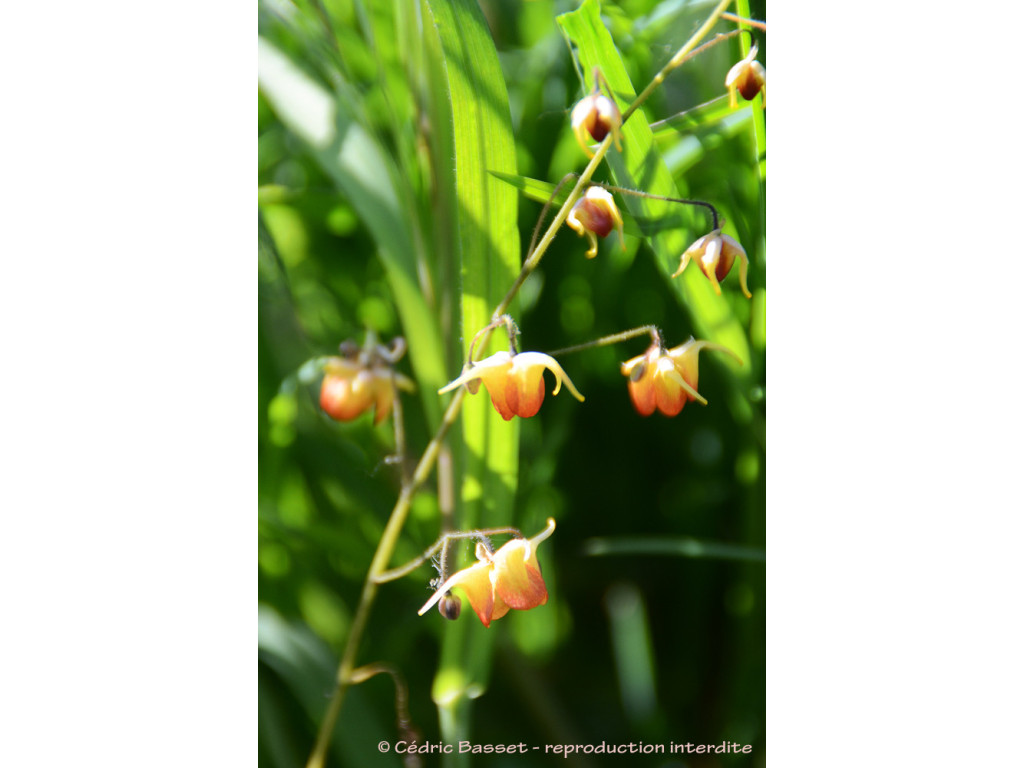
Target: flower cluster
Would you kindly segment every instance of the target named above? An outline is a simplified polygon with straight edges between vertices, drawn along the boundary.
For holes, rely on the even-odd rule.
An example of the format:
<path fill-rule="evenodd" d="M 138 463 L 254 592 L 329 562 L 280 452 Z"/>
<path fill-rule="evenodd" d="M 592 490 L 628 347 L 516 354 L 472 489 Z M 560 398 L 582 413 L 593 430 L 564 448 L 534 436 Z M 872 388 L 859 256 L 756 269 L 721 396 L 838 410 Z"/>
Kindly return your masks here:
<path fill-rule="evenodd" d="M 555 531 L 555 520 L 548 518 L 546 528 L 531 539 L 518 538 L 510 540 L 495 552 L 491 552 L 487 544 L 478 541 L 476 548 L 477 563 L 459 571 L 443 582 L 434 594 L 418 612 L 421 616 L 435 604 L 439 604 L 445 618 L 458 618 L 461 606 L 456 597 L 450 595 L 451 590 L 457 589 L 465 595 L 484 627 L 489 627 L 492 620 L 503 617 L 510 609 L 525 610 L 546 604 L 548 595 L 536 554 L 537 546 Z"/>

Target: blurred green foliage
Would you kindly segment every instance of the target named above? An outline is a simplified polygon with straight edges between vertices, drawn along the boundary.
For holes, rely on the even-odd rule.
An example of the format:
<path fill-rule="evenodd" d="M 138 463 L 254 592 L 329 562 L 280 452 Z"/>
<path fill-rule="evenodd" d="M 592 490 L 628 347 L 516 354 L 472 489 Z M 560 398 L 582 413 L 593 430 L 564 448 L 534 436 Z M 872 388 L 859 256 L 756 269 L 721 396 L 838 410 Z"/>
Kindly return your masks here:
<path fill-rule="evenodd" d="M 519 476 L 514 508 L 482 525 L 518 524 L 530 536 L 552 515 L 559 527 L 539 552 L 551 599 L 544 608 L 512 613 L 485 630 L 465 608 L 458 629 L 494 643 L 488 690 L 473 703 L 471 739 L 478 744 L 752 743 L 752 755 L 645 755 L 642 765 L 745 766 L 764 764 L 765 563 L 742 554 L 765 550 L 765 272 L 763 183 L 749 105 L 733 112 L 723 107 L 725 71 L 742 55 L 736 38 L 674 72 L 643 108 L 680 196 L 711 201 L 721 210 L 751 258 L 749 302 L 729 275 L 722 292 L 750 345 L 751 367 L 738 379 L 714 352 L 702 352 L 700 386 L 709 406 L 691 403 L 675 419 L 635 414 L 618 364 L 646 349 L 646 338 L 560 358 L 587 402 L 549 395 L 537 417 L 519 421 Z M 261 766 L 304 765 L 333 687 L 337 664 L 371 559 L 399 489 L 399 468 L 385 459 L 395 450 L 390 420 L 374 427 L 370 415 L 339 425 L 320 413 L 315 359 L 373 328 L 384 340 L 403 334 L 412 345 L 414 312 L 428 313 L 440 340 L 428 361 L 410 353 L 398 369 L 421 382 L 417 395 L 404 397 L 407 438 L 414 459 L 430 439 L 443 400 L 421 378 L 458 375 L 463 341 L 454 309 L 441 299 L 461 283 L 436 245 L 451 235 L 435 214 L 437 168 L 429 144 L 436 135 L 421 97 L 434 81 L 409 63 L 427 8 L 404 0 L 273 1 L 260 3 L 260 37 L 304 77 L 342 104 L 388 165 L 355 184 L 286 120 L 262 87 L 259 97 L 259 725 Z M 588 261 L 585 241 L 564 228 L 520 295 L 521 348 L 549 351 L 643 324 L 656 323 L 673 347 L 697 332 L 693 317 L 641 238 L 627 235 L 624 253 L 613 234 Z M 481 2 L 507 84 L 509 111 L 519 175 L 553 183 L 586 164 L 568 126 L 568 111 L 585 92 L 556 17 L 577 7 L 571 2 L 491 2 Z M 418 617 L 433 571 L 428 566 L 381 588 L 358 658 L 395 664 L 409 684 L 411 718 L 427 740 L 439 740 L 438 712 L 430 696 L 447 623 L 434 612 Z M 642 88 L 705 18 L 713 4 L 666 0 L 628 0 L 600 9 L 634 87 Z M 401 757 L 377 752 L 379 740 L 396 741 L 394 687 L 385 675 L 349 690 L 327 760 L 334 766 L 397 766 Z M 439 513 L 434 485 L 419 492 L 391 564 L 409 561 L 437 538 Z M 366 198 L 386 186 L 409 244 L 409 253 L 382 255 L 382 224 L 370 221 Z M 528 758 L 485 756 L 476 763 L 608 765 L 624 756 L 545 757 L 535 752 Z M 396 298 L 395 275 L 405 268 L 430 274 L 418 309 Z M 542 205 L 520 194 L 517 224 L 524 251 Z M 593 538 L 641 545 L 594 555 Z M 651 553 L 650 545 L 682 540 L 707 544 Z M 705 233 L 695 215 L 686 243 Z M 761 62 L 767 65 L 765 36 L 757 32 Z M 605 165 L 594 178 L 614 183 Z"/>

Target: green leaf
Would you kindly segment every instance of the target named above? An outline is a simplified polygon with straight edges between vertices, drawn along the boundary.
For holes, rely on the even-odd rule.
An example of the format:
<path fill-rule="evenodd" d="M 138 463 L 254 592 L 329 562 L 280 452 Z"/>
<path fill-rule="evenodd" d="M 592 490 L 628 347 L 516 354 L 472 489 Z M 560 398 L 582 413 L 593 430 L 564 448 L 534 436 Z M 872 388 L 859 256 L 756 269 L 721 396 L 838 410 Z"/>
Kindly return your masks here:
<path fill-rule="evenodd" d="M 765 552 L 755 548 L 739 545 L 703 541 L 687 537 L 638 537 L 590 538 L 583 543 L 584 555 L 593 556 L 620 555 L 658 555 L 765 562 Z"/>
<path fill-rule="evenodd" d="M 677 177 L 700 161 L 709 150 L 713 150 L 726 138 L 732 137 L 745 130 L 750 130 L 752 123 L 751 111 L 747 108 L 729 108 L 727 95 L 651 125 L 657 145 L 673 177 Z"/>
<path fill-rule="evenodd" d="M 441 193 L 453 199 L 457 212 L 457 233 L 453 240 L 460 266 L 462 342 L 466 354 L 474 335 L 490 322 L 492 312 L 512 284 L 520 268 L 520 249 L 517 224 L 517 193 L 488 172 L 516 173 L 515 150 L 506 88 L 493 41 L 482 13 L 474 0 L 428 0 L 428 10 L 441 46 L 429 45 L 443 66 L 429 69 L 437 87 L 449 93 L 449 110 L 438 132 L 450 132 L 450 139 L 441 135 L 438 140 L 454 149 L 454 176 L 439 176 L 455 186 Z M 518 472 L 519 419 L 505 422 L 491 405 L 483 391 L 466 397 L 462 411 L 462 480 L 458 526 L 462 528 L 510 524 Z M 434 699 L 439 705 L 443 741 L 450 743 L 469 739 L 469 703 L 487 687 L 495 630 L 482 627 L 468 610 L 462 619 L 446 627 L 440 667 L 434 682 Z M 479 352 L 484 355 L 499 348 L 505 333 L 497 332 L 490 347 Z M 465 764 L 467 756 L 445 756 L 451 764 Z"/>
<path fill-rule="evenodd" d="M 720 343 L 735 352 L 743 361 L 742 369 L 730 362 L 724 362 L 737 377 L 746 378 L 750 376 L 750 349 L 743 327 L 732 313 L 731 304 L 725 296 L 716 295 L 709 282 L 694 265 L 677 278 L 669 278 L 678 266 L 681 254 L 696 239 L 711 229 L 705 213 L 691 214 L 692 227 L 660 231 L 647 240 L 657 266 L 690 314 L 698 337 Z M 642 109 L 638 109 L 622 127 L 623 151 L 611 150 L 606 157 L 617 185 L 667 197 L 680 197 L 671 173 L 654 142 L 654 136 Z M 595 0 L 586 0 L 578 10 L 558 16 L 558 22 L 564 33 L 576 47 L 581 67 L 590 76 L 595 66 L 599 66 L 613 93 L 628 104 L 635 98 L 636 92 L 610 34 L 601 21 L 599 3 Z M 671 215 L 680 205 L 626 195 L 623 202 L 636 218 L 655 219 Z M 735 276 L 731 276 L 723 291 L 735 291 Z"/>
<path fill-rule="evenodd" d="M 713 127 L 720 122 L 734 115 L 738 116 L 740 123 L 750 119 L 750 112 L 745 105 L 734 108 L 729 106 L 728 97 L 723 96 L 649 125 L 658 141 L 671 138 L 677 138 L 679 134 L 690 133 L 702 128 Z"/>
<path fill-rule="evenodd" d="M 392 289 L 408 343 L 410 360 L 418 382 L 425 410 L 433 427 L 440 422 L 440 404 L 434 392 L 446 382 L 440 331 L 433 312 L 424 297 L 417 272 L 415 214 L 403 208 L 396 187 L 397 172 L 392 161 L 372 134 L 355 119 L 354 112 L 338 94 L 333 94 L 316 82 L 270 42 L 260 37 L 258 53 L 259 87 L 284 124 L 307 144 L 312 154 L 351 204 L 374 237 Z"/>

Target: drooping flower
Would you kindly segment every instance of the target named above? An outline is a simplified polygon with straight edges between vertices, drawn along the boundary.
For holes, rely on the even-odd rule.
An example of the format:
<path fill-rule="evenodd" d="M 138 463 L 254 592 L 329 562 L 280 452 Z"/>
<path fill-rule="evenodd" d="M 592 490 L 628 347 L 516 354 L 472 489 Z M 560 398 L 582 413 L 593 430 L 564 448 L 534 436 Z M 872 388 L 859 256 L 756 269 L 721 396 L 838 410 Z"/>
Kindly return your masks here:
<path fill-rule="evenodd" d="M 621 371 L 628 379 L 628 390 L 635 408 L 642 416 L 650 416 L 656 409 L 666 416 L 676 416 L 688 401 L 698 401 L 706 405 L 708 401 L 697 392 L 698 378 L 698 354 L 703 348 L 726 352 L 742 362 L 731 350 L 707 341 L 699 341 L 692 339 L 673 349 L 665 350 L 658 344 L 653 344 L 645 353 L 622 364 Z"/>
<path fill-rule="evenodd" d="M 730 107 L 737 107 L 736 91 L 738 91 L 748 101 L 752 100 L 759 92 L 763 94 L 762 106 L 766 107 L 766 72 L 760 63 L 755 60 L 758 50 L 756 43 L 745 58 L 733 66 L 727 74 L 725 84 L 729 91 Z"/>
<path fill-rule="evenodd" d="M 468 599 L 471 606 L 485 627 L 489 627 L 491 621 L 503 617 L 510 609 L 525 610 L 546 604 L 548 595 L 536 554 L 537 546 L 552 534 L 555 528 L 555 520 L 548 518 L 546 528 L 532 539 L 518 538 L 510 540 L 492 554 L 484 543 L 478 542 L 476 549 L 477 562 L 453 575 L 444 582 L 418 613 L 422 615 L 436 603 L 445 599 L 451 600 L 450 590 L 459 589 Z M 449 618 L 457 618 L 459 610 L 455 610 Z"/>
<path fill-rule="evenodd" d="M 410 380 L 381 361 L 362 362 L 358 356 L 348 357 L 330 357 L 324 365 L 325 375 L 321 386 L 320 401 L 321 408 L 332 418 L 339 421 L 351 421 L 371 408 L 375 408 L 374 425 L 388 417 L 393 406 L 396 387 L 411 392 L 415 387 Z"/>
<path fill-rule="evenodd" d="M 525 418 L 536 415 L 544 399 L 545 391 L 543 376 L 544 368 L 555 374 L 556 384 L 552 394 L 558 395 L 563 380 L 572 394 L 581 402 L 585 399 L 578 391 L 555 359 L 543 353 L 533 352 L 513 353 L 502 351 L 471 365 L 458 378 L 439 390 L 439 395 L 450 391 L 463 384 L 474 394 L 482 381 L 489 393 L 494 406 L 506 421 L 517 415 Z"/>
<path fill-rule="evenodd" d="M 594 153 L 590 148 L 586 138 L 587 133 L 597 142 L 603 141 L 609 132 L 612 133 L 616 148 L 621 151 L 621 139 L 620 130 L 622 119 L 619 109 L 613 100 L 595 90 L 575 105 L 571 114 L 571 126 L 577 141 L 588 157 L 593 157 Z"/>
<path fill-rule="evenodd" d="M 624 250 L 625 246 L 623 235 L 623 221 L 612 196 L 608 191 L 598 186 L 590 186 L 572 208 L 566 220 L 566 224 L 581 236 L 587 235 L 591 246 L 586 254 L 586 258 L 595 258 L 598 245 L 597 236 L 606 237 L 614 226 L 617 230 Z"/>
<path fill-rule="evenodd" d="M 736 258 L 740 259 L 739 274 L 740 285 L 745 297 L 752 298 L 746 283 L 749 260 L 743 247 L 732 237 L 722 234 L 720 229 L 715 229 L 689 246 L 682 255 L 679 267 L 673 274 L 673 278 L 681 274 L 691 259 L 697 260 L 702 271 L 711 282 L 716 293 L 721 294 L 720 282 L 729 272 Z"/>

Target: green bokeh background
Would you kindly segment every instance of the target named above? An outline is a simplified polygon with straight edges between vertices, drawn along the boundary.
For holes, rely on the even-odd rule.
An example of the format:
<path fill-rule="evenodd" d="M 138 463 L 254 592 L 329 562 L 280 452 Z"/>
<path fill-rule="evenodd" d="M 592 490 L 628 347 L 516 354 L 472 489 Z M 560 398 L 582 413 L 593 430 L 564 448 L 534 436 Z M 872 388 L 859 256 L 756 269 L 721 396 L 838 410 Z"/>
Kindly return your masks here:
<path fill-rule="evenodd" d="M 730 307 L 747 331 L 753 357 L 749 379 L 736 380 L 713 352 L 701 353 L 700 390 L 710 405 L 689 404 L 677 418 L 639 417 L 632 408 L 618 364 L 646 349 L 645 339 L 562 357 L 561 363 L 587 401 L 549 394 L 538 416 L 520 423 L 520 471 L 514 518 L 527 526 L 555 516 L 559 528 L 538 553 L 552 599 L 545 607 L 506 616 L 485 630 L 466 607 L 459 621 L 475 623 L 468 631 L 495 634 L 490 687 L 473 705 L 471 739 L 477 744 L 659 744 L 735 742 L 754 746 L 749 755 L 482 756 L 478 765 L 762 765 L 765 745 L 765 586 L 764 203 L 749 109 L 659 142 L 681 195 L 712 201 L 727 217 L 751 256 L 750 301 L 741 297 L 734 274 L 724 284 Z M 394 449 L 390 421 L 374 428 L 370 415 L 342 425 L 327 419 L 316 406 L 319 382 L 307 362 L 374 328 L 385 340 L 405 333 L 373 236 L 300 139 L 288 131 L 262 92 L 259 99 L 259 431 L 260 765 L 304 766 L 331 693 L 336 667 L 372 556 L 398 492 L 398 469 L 384 459 Z M 521 348 L 551 351 L 646 323 L 657 324 L 673 347 L 695 333 L 692 320 L 638 238 L 627 237 L 625 253 L 612 234 L 592 261 L 584 258 L 586 242 L 564 228 L 520 296 Z M 574 2 L 482 2 L 507 83 L 519 174 L 554 182 L 585 164 L 568 127 L 568 111 L 583 91 L 555 18 Z M 388 134 L 388 109 L 411 122 L 415 117 L 395 48 L 395 3 L 261 3 L 260 33 L 318 78 L 332 62 L 341 67 L 366 120 L 399 164 L 422 150 Z M 438 717 L 430 693 L 446 622 L 434 612 L 418 617 L 433 572 L 427 567 L 381 588 L 358 658 L 395 664 L 408 681 L 412 719 L 427 741 L 439 741 Z M 712 4 L 639 0 L 602 7 L 605 21 L 638 88 L 647 83 L 710 11 Z M 351 766 L 398 766 L 399 756 L 377 752 L 378 741 L 396 741 L 394 690 L 386 675 L 349 689 L 328 764 Z M 722 96 L 724 73 L 742 54 L 735 38 L 674 73 L 643 108 L 652 122 Z M 438 502 L 430 486 L 417 496 L 392 564 L 410 560 L 438 536 Z M 409 448 L 417 456 L 431 436 L 420 394 L 403 399 Z M 684 554 L 592 554 L 595 538 L 649 546 L 685 539 Z M 519 231 L 524 251 L 542 205 L 520 197 Z M 319 13 L 327 14 L 341 43 L 334 53 L 316 32 Z M 700 545 L 728 544 L 727 557 L 692 557 Z M 429 178 L 408 179 L 418 196 L 430 196 Z M 368 52 L 367 28 L 373 31 L 380 62 Z M 767 64 L 764 36 L 759 34 L 760 62 Z M 611 181 L 605 167 L 594 178 Z M 413 375 L 407 358 L 398 369 Z"/>

